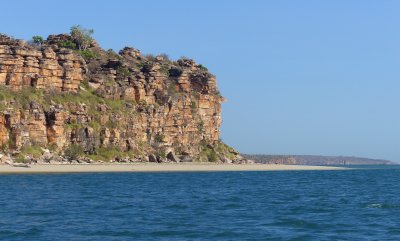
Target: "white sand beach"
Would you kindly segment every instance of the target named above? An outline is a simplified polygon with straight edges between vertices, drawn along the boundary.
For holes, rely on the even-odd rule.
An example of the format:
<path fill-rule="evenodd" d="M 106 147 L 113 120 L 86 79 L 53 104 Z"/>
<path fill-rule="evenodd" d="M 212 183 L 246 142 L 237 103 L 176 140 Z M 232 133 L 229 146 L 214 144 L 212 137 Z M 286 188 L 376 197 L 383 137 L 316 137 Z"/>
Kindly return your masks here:
<path fill-rule="evenodd" d="M 31 165 L 28 167 L 18 167 L 7 165 L 0 165 L 0 174 L 15 173 L 78 173 L 101 172 L 196 172 L 233 171 L 290 171 L 313 170 L 345 170 L 350 168 L 326 166 L 285 165 L 275 164 L 213 164 L 205 163 L 207 164 L 197 163 L 166 163 L 162 164 L 150 163 L 139 163 L 137 164 L 82 164 L 76 165 L 66 164 L 35 165 Z"/>

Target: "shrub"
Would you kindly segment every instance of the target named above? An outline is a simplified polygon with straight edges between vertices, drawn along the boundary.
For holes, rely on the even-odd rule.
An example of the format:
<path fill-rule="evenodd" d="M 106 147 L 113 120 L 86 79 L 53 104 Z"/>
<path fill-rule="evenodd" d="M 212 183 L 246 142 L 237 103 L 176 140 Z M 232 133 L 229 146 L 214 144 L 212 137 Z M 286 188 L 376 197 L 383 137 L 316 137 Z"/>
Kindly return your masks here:
<path fill-rule="evenodd" d="M 118 58 L 118 54 L 112 49 L 108 49 L 107 52 L 107 57 L 112 58 Z"/>
<path fill-rule="evenodd" d="M 14 162 L 19 163 L 25 163 L 26 161 L 25 157 L 21 154 L 18 154 L 14 160 Z"/>
<path fill-rule="evenodd" d="M 3 143 L 0 147 L 0 149 L 3 153 L 8 151 L 9 149 L 9 143 Z"/>
<path fill-rule="evenodd" d="M 89 122 L 89 126 L 95 130 L 98 131 L 102 128 L 101 127 L 100 123 L 94 120 L 93 120 Z"/>
<path fill-rule="evenodd" d="M 65 41 L 62 41 L 58 42 L 58 46 L 61 47 L 72 49 L 76 49 L 76 44 L 73 42 L 69 40 Z"/>
<path fill-rule="evenodd" d="M 107 105 L 111 110 L 112 111 L 121 111 L 124 107 L 125 102 L 126 101 L 122 100 L 105 99 L 105 102 Z"/>
<path fill-rule="evenodd" d="M 167 156 L 166 150 L 164 148 L 160 148 L 157 152 L 156 155 L 162 158 L 166 158 Z"/>
<path fill-rule="evenodd" d="M 86 29 L 82 27 L 79 25 L 75 25 L 71 27 L 70 32 L 72 39 L 77 43 L 79 50 L 84 50 L 88 48 L 92 42 L 93 40 L 92 36 L 94 32 L 94 30 L 92 29 Z"/>
<path fill-rule="evenodd" d="M 84 50 L 81 50 L 77 51 L 79 55 L 80 54 L 84 59 L 93 59 L 97 58 L 97 54 L 90 50 L 86 50 L 88 49 Z"/>
<path fill-rule="evenodd" d="M 144 55 L 144 57 L 151 61 L 155 61 L 156 59 L 156 57 L 152 54 L 148 54 Z"/>
<path fill-rule="evenodd" d="M 118 123 L 117 122 L 113 120 L 108 120 L 110 121 L 107 121 L 105 125 L 107 128 L 114 129 L 118 127 Z"/>
<path fill-rule="evenodd" d="M 118 150 L 114 148 L 99 148 L 97 151 L 97 155 L 98 155 L 108 160 L 112 160 L 111 159 L 116 157 L 120 157 L 122 153 Z"/>
<path fill-rule="evenodd" d="M 129 69 L 125 66 L 119 66 L 117 69 L 117 74 L 123 77 L 123 78 L 127 78 L 131 76 L 131 73 Z"/>
<path fill-rule="evenodd" d="M 214 151 L 210 151 L 210 152 L 207 156 L 208 160 L 211 162 L 217 162 L 219 159 L 217 153 Z"/>
<path fill-rule="evenodd" d="M 204 132 L 204 121 L 202 120 L 200 121 L 199 122 L 197 126 L 198 131 L 200 132 Z"/>
<path fill-rule="evenodd" d="M 70 160 L 76 159 L 84 154 L 84 150 L 82 146 L 76 144 L 72 144 L 65 150 L 64 154 L 67 158 L 72 159 Z"/>
<path fill-rule="evenodd" d="M 130 152 L 125 152 L 118 149 L 114 147 L 110 147 L 104 148 L 106 147 L 101 147 L 97 149 L 94 155 L 89 155 L 90 158 L 94 160 L 98 160 L 109 161 L 115 158 L 120 158 L 128 156 L 130 156 L 133 154 Z"/>
<path fill-rule="evenodd" d="M 221 159 L 219 157 L 221 153 L 216 149 L 214 145 L 211 145 L 204 139 L 200 141 L 200 151 L 198 160 L 200 161 L 204 161 L 215 162 L 219 161 Z"/>
<path fill-rule="evenodd" d="M 87 89 L 91 88 L 90 87 L 89 82 L 88 80 L 83 80 L 80 85 L 84 88 Z"/>
<path fill-rule="evenodd" d="M 26 86 L 27 87 L 23 87 L 17 92 L 13 92 L 8 89 L 4 87 L 0 87 L 0 99 L 3 100 L 10 100 L 12 99 L 16 101 L 15 105 L 18 106 L 25 106 L 29 104 L 30 102 L 34 101 L 45 106 L 49 105 L 47 104 L 43 98 L 43 91 L 35 88 Z M 0 105 L 0 110 L 2 106 L 4 105 Z"/>
<path fill-rule="evenodd" d="M 111 79 L 109 79 L 107 80 L 103 83 L 106 87 L 112 87 L 117 83 L 113 80 Z"/>
<path fill-rule="evenodd" d="M 3 86 L 1 86 L 0 89 L 0 101 L 11 99 L 13 97 L 13 93 L 8 90 L 8 89 Z"/>
<path fill-rule="evenodd" d="M 44 42 L 44 40 L 42 36 L 38 36 L 36 35 L 32 37 L 32 40 L 34 44 L 39 45 L 43 44 Z"/>
<path fill-rule="evenodd" d="M 219 142 L 215 144 L 215 150 L 216 152 L 221 154 L 225 156 L 231 160 L 235 159 L 238 152 L 231 147 L 230 147 L 225 144 L 220 140 Z"/>
<path fill-rule="evenodd" d="M 204 66 L 201 64 L 198 65 L 198 66 L 201 70 L 208 71 L 208 69 Z"/>
<path fill-rule="evenodd" d="M 141 70 L 144 66 L 146 64 L 142 62 L 137 62 L 139 63 L 136 63 L 137 68 Z"/>
<path fill-rule="evenodd" d="M 155 137 L 155 141 L 158 142 L 163 142 L 165 137 L 163 133 L 157 133 Z"/>
<path fill-rule="evenodd" d="M 48 145 L 47 148 L 52 152 L 58 151 L 57 150 L 58 148 L 56 143 L 52 143 Z"/>
<path fill-rule="evenodd" d="M 215 150 L 207 146 L 204 146 L 200 154 L 200 160 L 204 160 L 204 159 L 210 162 L 217 162 L 219 159 L 218 155 Z"/>
<path fill-rule="evenodd" d="M 167 91 L 169 96 L 174 97 L 177 95 L 177 91 L 176 87 L 177 87 L 175 83 L 171 82 L 169 82 L 167 87 Z"/>
<path fill-rule="evenodd" d="M 26 155 L 30 155 L 34 157 L 35 158 L 40 158 L 38 157 L 42 156 L 43 152 L 41 148 L 42 147 L 36 146 L 26 146 L 21 149 L 21 154 Z"/>
<path fill-rule="evenodd" d="M 165 53 L 160 53 L 162 54 L 157 55 L 157 57 L 161 57 L 165 60 L 169 61 L 170 60 L 169 56 Z"/>
<path fill-rule="evenodd" d="M 148 104 L 145 99 L 140 99 L 138 102 L 139 107 L 143 108 L 147 108 L 148 106 Z"/>
<path fill-rule="evenodd" d="M 163 65 L 160 67 L 159 73 L 160 72 L 168 76 L 169 76 L 169 66 Z"/>

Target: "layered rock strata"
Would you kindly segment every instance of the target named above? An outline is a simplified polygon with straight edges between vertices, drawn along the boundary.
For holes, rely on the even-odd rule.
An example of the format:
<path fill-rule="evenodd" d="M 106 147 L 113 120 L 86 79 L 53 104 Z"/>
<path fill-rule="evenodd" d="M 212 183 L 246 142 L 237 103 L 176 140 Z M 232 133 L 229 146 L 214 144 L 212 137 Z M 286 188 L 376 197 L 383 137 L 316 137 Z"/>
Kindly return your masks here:
<path fill-rule="evenodd" d="M 224 100 L 218 92 L 215 76 L 209 73 L 206 68 L 189 59 L 182 58 L 177 61 L 171 61 L 165 56 L 143 56 L 137 49 L 126 47 L 118 53 L 102 50 L 94 41 L 90 48 L 84 51 L 65 48 L 62 43 L 71 40 L 68 35 L 51 35 L 44 43 L 38 46 L 4 36 L 0 36 L 0 108 L 0 144 L 4 153 L 27 153 L 28 147 L 37 147 L 61 154 L 75 150 L 79 157 L 104 159 L 109 158 L 115 160 L 125 155 L 140 160 L 149 160 L 164 161 L 168 160 L 229 161 L 240 158 L 237 152 L 220 142 L 221 104 Z M 109 151 L 114 155 L 105 155 Z"/>

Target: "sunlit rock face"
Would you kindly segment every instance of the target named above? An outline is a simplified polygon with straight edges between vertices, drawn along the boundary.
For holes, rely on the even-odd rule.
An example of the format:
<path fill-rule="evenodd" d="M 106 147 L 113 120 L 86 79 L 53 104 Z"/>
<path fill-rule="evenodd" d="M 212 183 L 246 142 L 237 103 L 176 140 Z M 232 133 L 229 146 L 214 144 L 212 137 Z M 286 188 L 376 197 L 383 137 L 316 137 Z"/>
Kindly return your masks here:
<path fill-rule="evenodd" d="M 83 58 L 73 52 L 73 50 L 60 48 L 56 46 L 44 46 L 39 48 L 28 44 L 22 41 L 17 41 L 4 37 L 0 38 L 0 84 L 6 86 L 15 91 L 19 90 L 25 86 L 29 86 L 40 89 L 63 91 L 77 91 L 80 83 L 84 79 L 85 73 L 85 62 Z"/>
<path fill-rule="evenodd" d="M 126 47 L 117 54 L 111 50 L 105 51 L 95 42 L 87 49 L 83 51 L 65 48 L 61 43 L 72 40 L 68 35 L 50 35 L 44 43 L 38 46 L 4 36 L 0 36 L 0 85 L 1 89 L 0 144 L 4 152 L 12 150 L 17 151 L 26 146 L 38 146 L 51 149 L 61 153 L 72 145 L 82 146 L 86 155 L 94 155 L 105 148 L 127 153 L 146 160 L 151 153 L 158 160 L 166 159 L 169 153 L 175 159 L 179 156 L 193 160 L 199 157 L 205 147 L 216 153 L 218 162 L 228 159 L 222 154 L 218 154 L 214 147 L 220 145 L 221 105 L 223 100 L 218 91 L 215 77 L 204 67 L 187 58 L 174 61 L 169 60 L 167 56 L 144 56 L 134 48 Z M 239 154 L 232 149 L 234 155 Z"/>

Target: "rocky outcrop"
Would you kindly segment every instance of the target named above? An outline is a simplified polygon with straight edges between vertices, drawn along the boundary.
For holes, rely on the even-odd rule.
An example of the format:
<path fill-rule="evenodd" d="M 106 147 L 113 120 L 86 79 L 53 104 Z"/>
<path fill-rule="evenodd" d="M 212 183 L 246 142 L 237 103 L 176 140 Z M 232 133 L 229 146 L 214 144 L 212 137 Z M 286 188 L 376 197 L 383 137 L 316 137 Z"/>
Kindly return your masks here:
<path fill-rule="evenodd" d="M 171 61 L 165 56 L 143 56 L 137 49 L 126 47 L 118 53 L 103 50 L 94 42 L 89 49 L 82 51 L 63 47 L 66 41 L 74 41 L 67 35 L 50 35 L 48 40 L 39 46 L 27 43 L 4 36 L 0 36 L 0 99 L 1 103 L 0 124 L 0 142 L 3 152 L 26 153 L 27 147 L 50 148 L 52 152 L 61 154 L 75 150 L 81 158 L 87 158 L 121 160 L 125 156 L 146 161 L 185 161 L 189 160 L 229 162 L 240 157 L 237 152 L 219 141 L 221 120 L 221 104 L 223 100 L 218 91 L 215 76 L 209 73 L 206 68 L 192 60 L 184 58 L 177 61 Z"/>
<path fill-rule="evenodd" d="M 59 48 L 55 45 L 45 46 L 38 48 L 25 43 L 24 41 L 15 41 L 8 37 L 2 36 L 0 39 L 0 85 L 8 86 L 13 91 L 19 90 L 23 87 L 30 86 L 39 89 L 53 89 L 59 91 L 77 91 L 80 83 L 84 78 L 85 70 L 85 61 L 78 55 L 74 54 L 73 50 L 63 48 Z"/>

